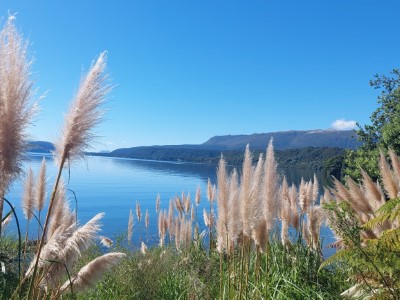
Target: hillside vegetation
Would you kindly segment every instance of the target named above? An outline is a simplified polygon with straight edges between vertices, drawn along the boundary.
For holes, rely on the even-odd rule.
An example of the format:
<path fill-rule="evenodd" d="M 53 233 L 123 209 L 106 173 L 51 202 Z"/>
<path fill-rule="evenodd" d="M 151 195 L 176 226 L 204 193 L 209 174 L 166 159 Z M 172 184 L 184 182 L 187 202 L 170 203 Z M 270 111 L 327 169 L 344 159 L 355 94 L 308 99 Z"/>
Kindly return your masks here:
<path fill-rule="evenodd" d="M 151 146 L 147 147 L 138 147 L 122 149 L 118 149 L 106 154 L 92 154 L 95 155 L 130 158 L 168 161 L 178 161 L 200 163 L 206 163 L 217 164 L 222 154 L 227 163 L 231 165 L 241 165 L 243 162 L 243 150 L 218 150 L 189 148 L 169 146 Z M 344 156 L 345 150 L 340 148 L 334 148 L 322 147 L 320 148 L 312 147 L 300 149 L 278 150 L 276 152 L 277 160 L 281 168 L 288 168 L 292 167 L 301 168 L 306 168 L 322 171 L 331 159 Z M 255 149 L 254 156 L 256 157 L 264 151 Z"/>
<path fill-rule="evenodd" d="M 271 137 L 274 141 L 275 149 L 279 150 L 292 149 L 298 149 L 310 147 L 335 147 L 347 149 L 355 149 L 361 144 L 357 139 L 356 133 L 352 130 L 341 131 L 335 130 L 316 130 L 300 131 L 293 130 L 289 131 L 273 132 L 248 135 L 233 135 L 217 136 L 213 137 L 201 145 L 204 147 L 225 150 L 243 150 L 247 144 L 251 145 L 252 149 L 264 150 Z"/>

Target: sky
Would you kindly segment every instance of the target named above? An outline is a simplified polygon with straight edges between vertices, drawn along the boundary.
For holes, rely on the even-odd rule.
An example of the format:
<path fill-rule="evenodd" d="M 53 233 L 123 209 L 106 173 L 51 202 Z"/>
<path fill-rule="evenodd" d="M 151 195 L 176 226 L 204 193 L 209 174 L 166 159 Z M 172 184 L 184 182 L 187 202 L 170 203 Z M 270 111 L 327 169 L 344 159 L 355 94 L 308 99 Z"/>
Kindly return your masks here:
<path fill-rule="evenodd" d="M 400 55 L 399 23 L 400 1 L 373 0 L 299 1 L 208 1 L 182 0 L 100 1 L 0 0 L 1 26 L 10 14 L 16 14 L 16 26 L 29 42 L 29 53 L 34 59 L 32 70 L 39 96 L 46 92 L 46 98 L 40 101 L 41 111 L 29 131 L 33 140 L 55 141 L 60 131 L 64 116 L 84 74 L 101 51 L 107 51 L 107 65 L 114 88 L 106 105 L 105 121 L 95 129 L 98 139 L 93 146 L 94 150 L 151 145 L 199 144 L 216 135 L 261 133 L 274 131 L 353 128 L 356 122 L 368 125 L 370 115 L 378 106 L 376 98 L 379 92 L 368 85 L 374 74 L 387 74 L 394 68 L 398 68 Z"/>

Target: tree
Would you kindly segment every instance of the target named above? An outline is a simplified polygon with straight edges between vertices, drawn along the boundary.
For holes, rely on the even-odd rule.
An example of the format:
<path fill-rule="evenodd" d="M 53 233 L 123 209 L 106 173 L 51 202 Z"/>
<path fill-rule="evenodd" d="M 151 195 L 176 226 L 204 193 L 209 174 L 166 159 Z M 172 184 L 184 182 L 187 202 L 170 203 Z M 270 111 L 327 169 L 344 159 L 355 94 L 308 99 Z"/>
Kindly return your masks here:
<path fill-rule="evenodd" d="M 379 106 L 372 114 L 370 118 L 372 124 L 362 126 L 357 123 L 358 129 L 357 131 L 358 137 L 362 144 L 358 150 L 347 152 L 345 159 L 345 174 L 355 178 L 360 178 L 360 168 L 364 169 L 375 179 L 379 176 L 379 172 L 377 163 L 379 154 L 379 149 L 393 149 L 396 154 L 400 156 L 400 69 L 393 69 L 389 76 L 381 75 L 376 74 L 370 84 L 373 88 L 382 90 L 377 99 Z"/>

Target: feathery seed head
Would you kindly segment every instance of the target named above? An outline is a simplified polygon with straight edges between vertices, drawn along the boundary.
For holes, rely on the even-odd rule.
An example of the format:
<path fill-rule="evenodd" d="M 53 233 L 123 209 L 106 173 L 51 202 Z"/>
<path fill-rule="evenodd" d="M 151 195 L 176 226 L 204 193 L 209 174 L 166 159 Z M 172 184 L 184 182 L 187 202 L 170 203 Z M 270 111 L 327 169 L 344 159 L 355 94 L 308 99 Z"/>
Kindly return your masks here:
<path fill-rule="evenodd" d="M 68 292 L 72 282 L 73 290 L 75 292 L 79 292 L 91 287 L 108 271 L 119 262 L 122 258 L 126 257 L 126 253 L 112 253 L 108 253 L 98 257 L 86 265 L 80 270 L 76 276 L 71 279 L 71 281 L 68 280 L 62 285 L 61 290 L 63 293 Z"/>
<path fill-rule="evenodd" d="M 142 240 L 141 245 L 141 246 L 140 250 L 143 255 L 145 255 L 148 248 L 144 242 Z"/>
<path fill-rule="evenodd" d="M 107 95 L 111 90 L 111 86 L 107 82 L 109 76 L 105 73 L 106 65 L 106 53 L 102 52 L 97 60 L 91 67 L 87 74 L 83 79 L 71 107 L 69 112 L 66 116 L 64 125 L 61 136 L 55 144 L 55 160 L 59 166 L 67 159 L 70 161 L 84 156 L 84 150 L 89 147 L 90 143 L 95 137 L 92 131 L 94 126 L 98 124 L 101 120 L 104 112 L 101 108 L 106 99 Z"/>
<path fill-rule="evenodd" d="M 200 203 L 201 195 L 201 189 L 199 184 L 196 191 L 196 194 L 195 201 L 197 207 Z"/>
<path fill-rule="evenodd" d="M 27 129 L 36 113 L 37 109 L 36 104 L 30 104 L 34 96 L 33 86 L 34 82 L 30 79 L 31 75 L 30 67 L 32 63 L 27 56 L 27 43 L 17 31 L 14 25 L 15 16 L 10 16 L 0 33 L 0 195 L 3 196 L 7 191 L 11 182 L 20 175 L 23 153 L 27 146 Z M 2 212 L 2 205 L 3 201 L 0 202 L 0 215 Z"/>
<path fill-rule="evenodd" d="M 23 211 L 25 216 L 28 220 L 28 221 L 32 218 L 35 202 L 34 185 L 35 187 L 33 172 L 31 168 L 29 168 L 28 173 L 26 179 L 24 183 L 23 207 Z"/>
<path fill-rule="evenodd" d="M 101 236 L 100 239 L 101 244 L 106 247 L 109 248 L 113 245 L 113 241 L 110 239 L 104 236 Z"/>
<path fill-rule="evenodd" d="M 395 175 L 396 181 L 399 185 L 400 183 L 400 162 L 399 158 L 395 153 L 393 150 L 394 149 L 389 149 L 389 153 L 388 151 L 391 161 L 391 163 L 394 175 Z"/>
<path fill-rule="evenodd" d="M 158 213 L 160 209 L 160 195 L 158 192 L 156 200 L 156 212 Z"/>
<path fill-rule="evenodd" d="M 235 240 L 242 232 L 242 225 L 243 223 L 241 219 L 240 202 L 239 191 L 238 174 L 235 168 L 231 174 L 229 181 L 229 199 L 228 201 L 230 209 L 228 211 L 228 232 L 230 240 Z"/>
<path fill-rule="evenodd" d="M 12 218 L 12 214 L 9 214 L 6 219 L 2 222 L 2 226 L 1 226 L 2 228 L 3 233 L 4 231 L 4 230 L 9 223 L 11 222 Z"/>
<path fill-rule="evenodd" d="M 140 205 L 138 201 L 136 201 L 136 215 L 139 222 L 141 221 L 142 214 L 141 213 Z"/>
<path fill-rule="evenodd" d="M 312 187 L 312 203 L 314 206 L 318 198 L 319 194 L 319 186 L 317 177 L 315 173 L 314 174 L 314 175 Z"/>
<path fill-rule="evenodd" d="M 211 223 L 209 215 L 208 215 L 206 210 L 204 207 L 203 212 L 203 217 L 205 225 L 205 226 L 210 227 L 211 225 Z"/>
<path fill-rule="evenodd" d="M 277 171 L 277 164 L 275 160 L 273 145 L 273 141 L 272 137 L 267 147 L 266 156 L 264 170 L 264 181 L 263 185 L 264 191 L 264 217 L 267 223 L 267 230 L 270 230 L 272 227 L 275 219 L 279 214 L 280 209 L 278 196 L 279 190 L 278 180 L 279 178 Z"/>
<path fill-rule="evenodd" d="M 182 196 L 183 194 L 182 200 L 183 198 L 184 206 L 185 214 L 188 214 L 190 207 L 191 202 L 190 193 L 185 197 L 183 192 Z"/>
<path fill-rule="evenodd" d="M 250 223 L 251 225 L 252 207 L 252 200 L 250 195 L 251 193 L 251 182 L 253 171 L 252 163 L 253 157 L 251 151 L 250 153 L 249 145 L 246 145 L 243 164 L 242 169 L 242 174 L 240 182 L 240 208 L 242 225 L 243 235 L 250 237 L 251 235 L 251 228 Z"/>
<path fill-rule="evenodd" d="M 44 204 L 46 195 L 46 187 L 47 183 L 46 174 L 46 162 L 45 158 L 43 158 L 39 173 L 37 186 L 36 187 L 36 208 L 37 208 L 39 212 L 43 209 Z"/>
<path fill-rule="evenodd" d="M 130 212 L 128 221 L 128 225 L 127 236 L 128 242 L 131 242 L 133 231 L 133 227 L 134 219 L 132 209 L 130 209 Z"/>
<path fill-rule="evenodd" d="M 146 209 L 145 218 L 145 227 L 148 228 L 149 226 L 149 214 L 148 209 Z"/>
<path fill-rule="evenodd" d="M 191 219 L 190 217 L 191 221 L 195 221 L 196 218 L 195 209 L 193 205 L 191 207 Z"/>
<path fill-rule="evenodd" d="M 399 187 L 387 161 L 383 152 L 381 150 L 380 152 L 380 159 L 379 163 L 380 171 L 384 188 L 387 193 L 391 200 L 392 199 L 396 198 L 399 192 Z"/>
<path fill-rule="evenodd" d="M 212 185 L 210 179 L 211 178 L 208 178 L 207 191 L 207 199 L 212 203 L 214 202 L 215 196 L 215 185 Z"/>
<path fill-rule="evenodd" d="M 362 169 L 361 168 L 361 173 L 363 180 L 362 179 L 363 184 L 363 188 L 365 196 L 369 204 L 373 210 L 374 212 L 383 204 L 381 201 L 381 194 L 377 186 L 372 180 L 368 174 Z"/>

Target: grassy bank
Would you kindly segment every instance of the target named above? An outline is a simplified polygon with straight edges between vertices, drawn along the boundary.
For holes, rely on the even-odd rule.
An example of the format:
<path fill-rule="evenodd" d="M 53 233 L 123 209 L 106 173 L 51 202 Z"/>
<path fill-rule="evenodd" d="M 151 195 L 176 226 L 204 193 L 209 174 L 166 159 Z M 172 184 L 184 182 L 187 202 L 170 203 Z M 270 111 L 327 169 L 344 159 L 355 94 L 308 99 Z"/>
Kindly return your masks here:
<path fill-rule="evenodd" d="M 296 243 L 289 247 L 284 247 L 277 239 L 272 239 L 269 245 L 268 261 L 266 261 L 267 256 L 251 252 L 248 257 L 243 258 L 240 249 L 230 256 L 220 254 L 216 251 L 207 252 L 205 247 L 193 244 L 184 252 L 178 253 L 174 245 L 169 245 L 163 248 L 155 247 L 149 250 L 144 254 L 139 251 L 128 251 L 116 246 L 115 251 L 125 251 L 128 255 L 120 264 L 92 289 L 84 293 L 78 295 L 77 299 L 340 299 L 340 292 L 349 287 L 345 271 L 340 268 L 334 267 L 318 272 L 322 259 L 320 255 L 311 250 L 301 242 Z M 83 258 L 82 265 L 98 252 L 98 248 L 93 248 Z"/>

